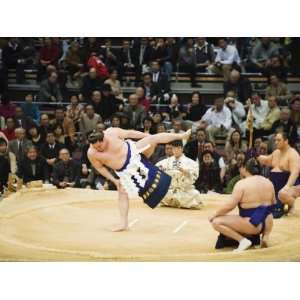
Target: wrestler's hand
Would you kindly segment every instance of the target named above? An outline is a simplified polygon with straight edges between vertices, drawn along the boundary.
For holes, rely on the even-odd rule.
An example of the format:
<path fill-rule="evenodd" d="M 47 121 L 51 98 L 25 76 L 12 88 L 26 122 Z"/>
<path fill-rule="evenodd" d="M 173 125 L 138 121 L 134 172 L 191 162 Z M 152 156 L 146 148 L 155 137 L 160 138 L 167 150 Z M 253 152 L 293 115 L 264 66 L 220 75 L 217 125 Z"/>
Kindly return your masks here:
<path fill-rule="evenodd" d="M 210 223 L 213 221 L 216 216 L 214 215 L 212 216 L 208 218 L 210 219 L 208 219 Z"/>

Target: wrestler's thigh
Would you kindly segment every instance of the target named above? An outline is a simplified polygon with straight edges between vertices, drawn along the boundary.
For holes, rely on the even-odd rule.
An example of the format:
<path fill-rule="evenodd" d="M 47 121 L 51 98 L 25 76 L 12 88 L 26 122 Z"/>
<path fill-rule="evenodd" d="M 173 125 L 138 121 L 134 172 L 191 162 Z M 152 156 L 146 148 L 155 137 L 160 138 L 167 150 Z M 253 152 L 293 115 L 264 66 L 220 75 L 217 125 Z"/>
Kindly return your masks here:
<path fill-rule="evenodd" d="M 300 185 L 295 186 L 292 187 L 288 190 L 288 194 L 289 192 L 291 196 L 296 198 L 300 197 Z"/>
<path fill-rule="evenodd" d="M 154 140 L 153 136 L 149 135 L 149 136 L 143 138 L 136 142 L 136 145 L 137 149 L 141 149 L 149 145 L 151 146 L 146 150 L 143 153 L 148 159 L 153 153 L 157 144 L 155 142 L 155 138 Z"/>
<path fill-rule="evenodd" d="M 218 218 L 217 222 L 221 225 L 224 225 L 229 227 L 235 231 L 244 234 L 249 234 L 249 235 L 261 233 L 260 232 L 262 228 L 262 224 L 256 227 L 252 225 L 249 221 L 250 218 L 244 218 L 239 216 L 231 215 L 226 215 L 228 216 L 223 216 Z"/>

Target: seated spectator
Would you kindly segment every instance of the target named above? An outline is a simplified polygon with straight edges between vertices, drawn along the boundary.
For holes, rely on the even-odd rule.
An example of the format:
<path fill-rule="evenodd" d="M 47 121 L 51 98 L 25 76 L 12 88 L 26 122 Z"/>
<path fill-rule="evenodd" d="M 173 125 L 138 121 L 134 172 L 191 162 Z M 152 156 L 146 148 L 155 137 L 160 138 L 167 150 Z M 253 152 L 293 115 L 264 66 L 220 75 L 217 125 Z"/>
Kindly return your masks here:
<path fill-rule="evenodd" d="M 25 79 L 24 70 L 26 63 L 26 59 L 24 59 L 24 53 L 22 47 L 17 38 L 9 38 L 7 45 L 3 47 L 2 52 L 2 62 L 6 72 L 10 69 L 16 69 L 16 81 L 19 85 L 20 84 L 24 83 Z"/>
<path fill-rule="evenodd" d="M 50 123 L 52 127 L 53 128 L 56 124 L 60 124 L 62 127 L 65 135 L 68 136 L 74 135 L 75 131 L 75 126 L 73 122 L 69 117 L 65 115 L 65 111 L 63 107 L 57 107 L 55 110 L 55 117 Z"/>
<path fill-rule="evenodd" d="M 169 119 L 171 121 L 174 119 L 182 119 L 182 118 L 184 114 L 184 109 L 182 105 L 179 102 L 178 96 L 175 94 L 173 94 L 170 100 L 170 103 L 166 112 Z"/>
<path fill-rule="evenodd" d="M 109 76 L 108 70 L 106 66 L 102 60 L 97 54 L 96 52 L 91 52 L 90 56 L 88 60 L 87 64 L 89 68 L 95 68 L 97 75 L 97 76 L 102 82 L 108 78 Z"/>
<path fill-rule="evenodd" d="M 200 160 L 199 175 L 195 185 L 196 185 L 197 190 L 201 193 L 206 193 L 211 191 L 216 192 L 221 192 L 222 190 L 219 174 L 220 173 L 220 169 L 218 165 L 211 152 L 207 150 L 203 152 Z"/>
<path fill-rule="evenodd" d="M 168 131 L 171 133 L 184 133 L 184 130 L 182 128 L 182 120 L 178 119 L 173 119 L 172 122 L 172 128 Z"/>
<path fill-rule="evenodd" d="M 86 111 L 81 116 L 79 125 L 80 129 L 80 133 L 81 132 L 86 136 L 88 132 L 90 132 L 94 130 L 95 129 L 98 122 L 102 122 L 102 119 L 100 115 L 95 113 L 95 111 L 92 105 L 87 105 L 86 107 Z"/>
<path fill-rule="evenodd" d="M 227 160 L 227 161 L 231 161 L 234 157 L 237 152 L 245 152 L 247 151 L 247 147 L 246 143 L 242 141 L 242 138 L 240 133 L 238 130 L 234 130 L 231 134 L 229 139 L 226 143 L 225 148 L 225 152 Z"/>
<path fill-rule="evenodd" d="M 291 119 L 292 121 L 295 125 L 297 129 L 297 137 L 299 140 L 300 136 L 300 95 L 298 94 L 296 95 L 295 95 L 291 102 Z"/>
<path fill-rule="evenodd" d="M 264 165 L 260 165 L 260 175 L 261 175 L 267 178 L 270 178 L 271 167 Z M 259 151 L 258 155 L 268 155 L 268 145 L 266 143 L 262 142 L 260 145 Z"/>
<path fill-rule="evenodd" d="M 39 123 L 40 117 L 40 111 L 38 105 L 33 103 L 33 95 L 30 93 L 25 96 L 25 103 L 22 103 L 21 106 L 22 109 L 26 118 L 30 118 L 32 120 L 37 124 Z"/>
<path fill-rule="evenodd" d="M 227 41 L 224 37 L 218 40 L 218 42 L 219 50 L 215 58 L 214 64 L 213 64 L 208 67 L 208 72 L 213 73 L 224 76 L 224 81 L 227 81 L 229 79 L 230 71 L 232 70 L 233 66 L 239 65 L 240 63 L 240 59 L 239 54 L 235 46 L 233 45 L 228 45 Z"/>
<path fill-rule="evenodd" d="M 80 176 L 81 172 L 80 168 L 81 166 L 74 160 L 70 158 L 70 154 L 68 150 L 66 148 L 62 148 L 59 152 L 59 161 L 54 164 L 53 169 L 53 184 L 57 186 L 59 188 L 76 187 L 80 187 Z"/>
<path fill-rule="evenodd" d="M 272 96 L 274 96 L 277 98 L 278 104 L 284 106 L 288 105 L 290 98 L 291 100 L 292 95 L 288 89 L 287 85 L 285 83 L 281 82 L 277 75 L 273 74 L 269 77 L 269 84 L 267 88 L 266 89 L 266 97 L 268 98 Z"/>
<path fill-rule="evenodd" d="M 159 161 L 156 165 L 172 177 L 171 185 L 167 194 L 164 198 L 161 203 L 164 206 L 168 206 L 172 207 L 183 208 L 200 209 L 202 205 L 200 198 L 200 193 L 195 188 L 194 184 L 198 176 L 199 172 L 199 168 L 198 163 L 186 157 L 183 153 L 183 144 L 181 140 L 179 141 L 173 141 L 172 146 L 173 156 Z"/>
<path fill-rule="evenodd" d="M 46 139 L 47 132 L 51 130 L 51 125 L 50 123 L 48 114 L 41 114 L 40 121 L 39 130 L 42 137 L 42 140 L 45 141 Z"/>
<path fill-rule="evenodd" d="M 217 181 L 220 177 L 220 181 L 223 185 L 226 171 L 226 166 L 223 157 L 216 152 L 215 149 L 215 144 L 211 141 L 206 141 L 204 145 L 204 152 L 207 150 L 212 153 L 212 156 L 214 160 L 217 164 L 220 170 L 219 177 L 218 175 Z"/>
<path fill-rule="evenodd" d="M 26 155 L 22 160 L 18 162 L 18 170 L 17 174 L 19 178 L 22 178 L 24 183 L 26 184 L 32 181 L 41 180 L 45 183 L 49 183 L 49 176 L 47 164 L 46 159 L 38 155 L 38 153 L 37 149 L 33 146 L 32 146 L 27 149 Z"/>
<path fill-rule="evenodd" d="M 18 106 L 16 108 L 14 119 L 15 124 L 16 128 L 23 128 L 26 130 L 33 125 L 35 125 L 35 122 L 29 117 L 25 116 L 23 111 L 22 107 Z"/>
<path fill-rule="evenodd" d="M 110 118 L 114 113 L 123 111 L 124 103 L 122 100 L 115 97 L 112 92 L 111 86 L 108 84 L 104 84 L 102 88 L 102 99 L 104 110 L 103 108 L 102 113 L 101 115 L 104 120 L 109 120 Z"/>
<path fill-rule="evenodd" d="M 102 85 L 102 81 L 101 79 L 97 77 L 97 72 L 95 68 L 90 68 L 88 74 L 83 78 L 83 82 L 80 96 L 84 98 L 82 99 L 86 102 L 88 102 L 91 96 L 93 91 L 97 90 L 101 90 Z"/>
<path fill-rule="evenodd" d="M 142 122 L 146 116 L 146 112 L 143 106 L 138 103 L 138 96 L 135 94 L 131 94 L 128 99 L 129 100 L 128 107 L 127 105 L 124 109 L 124 113 L 127 114 L 130 123 L 130 127 L 134 129 L 141 128 L 142 126 Z"/>
<path fill-rule="evenodd" d="M 229 91 L 234 91 L 236 95 L 238 101 L 243 102 L 241 103 L 245 104 L 247 100 L 251 97 L 252 89 L 249 79 L 241 75 L 240 71 L 233 69 L 230 73 L 228 81 L 225 81 L 223 85 L 224 91 L 224 95 L 226 96 Z"/>
<path fill-rule="evenodd" d="M 224 105 L 224 99 L 222 98 L 217 98 L 214 103 L 214 106 L 213 106 L 207 110 L 205 114 L 202 118 L 200 122 L 200 126 L 202 126 L 206 127 L 206 129 L 209 135 L 209 137 L 211 141 L 215 141 L 215 136 L 218 135 L 222 135 L 227 137 L 228 134 L 232 124 L 232 114 L 230 110 L 227 106 Z"/>
<path fill-rule="evenodd" d="M 244 136 L 245 130 L 242 124 L 246 115 L 246 113 L 243 104 L 236 99 L 237 98 L 231 97 L 230 96 L 226 98 L 224 102 L 231 112 L 232 116 L 232 127 L 238 129 Z M 228 94 L 230 95 L 231 92 L 229 90 Z M 232 94 L 234 95 L 234 91 Z"/>
<path fill-rule="evenodd" d="M 21 128 L 17 128 L 16 127 L 15 132 L 16 139 L 10 141 L 9 144 L 9 152 L 11 152 L 15 155 L 17 162 L 18 162 L 23 159 L 25 154 L 30 146 L 32 146 L 32 144 L 25 136 L 25 129 Z"/>
<path fill-rule="evenodd" d="M 71 80 L 74 81 L 78 79 L 83 72 L 85 70 L 83 69 L 84 65 L 80 53 L 80 46 L 78 42 L 77 41 L 73 41 L 70 45 L 67 52 L 65 59 L 66 68 L 70 75 Z"/>
<path fill-rule="evenodd" d="M 111 119 L 111 127 L 117 128 L 121 128 L 121 120 L 120 115 L 119 117 L 116 113 L 116 115 L 113 115 Z"/>
<path fill-rule="evenodd" d="M 0 116 L 0 131 L 4 129 L 5 129 L 6 124 L 5 123 L 5 118 L 2 116 Z"/>
<path fill-rule="evenodd" d="M 10 100 L 6 94 L 3 94 L 1 97 L 0 112 L 0 116 L 2 116 L 6 119 L 10 117 L 14 117 L 16 108 L 16 105 L 10 102 Z"/>
<path fill-rule="evenodd" d="M 291 110 L 288 108 L 282 108 L 280 113 L 280 117 L 279 120 L 275 121 L 272 126 L 271 132 L 277 132 L 275 131 L 279 128 L 281 128 L 282 131 L 286 132 L 289 140 L 289 142 L 291 145 L 295 144 L 295 143 L 297 139 L 297 129 L 295 125 L 291 119 Z"/>
<path fill-rule="evenodd" d="M 143 87 L 137 87 L 135 91 L 135 93 L 138 97 L 139 104 L 143 106 L 147 112 L 150 108 L 151 103 L 149 99 L 145 97 L 145 91 Z"/>
<path fill-rule="evenodd" d="M 6 125 L 4 129 L 2 130 L 0 130 L 0 132 L 4 133 L 8 140 L 9 141 L 10 141 L 16 138 L 15 133 L 15 123 L 14 118 L 10 117 L 9 116 L 6 120 Z"/>
<path fill-rule="evenodd" d="M 152 74 L 149 72 L 143 74 L 141 87 L 144 89 L 145 98 L 151 102 L 153 97 L 158 95 L 159 93 L 158 86 L 153 84 L 152 78 Z"/>
<path fill-rule="evenodd" d="M 66 117 L 67 117 L 73 121 L 76 130 L 80 129 L 79 128 L 79 123 L 81 115 L 82 114 L 84 110 L 84 106 L 81 104 L 79 102 L 78 96 L 75 94 L 73 94 L 70 98 L 70 102 L 71 102 L 66 108 Z"/>
<path fill-rule="evenodd" d="M 184 152 L 186 156 L 194 160 L 196 160 L 201 157 L 204 150 L 204 146 L 205 142 L 207 139 L 207 134 L 205 130 L 200 128 L 198 128 L 196 132 L 196 139 L 192 140 L 193 141 L 188 141 L 184 148 Z"/>
<path fill-rule="evenodd" d="M 1 169 L 0 176 L 0 194 L 3 193 L 5 187 L 7 187 L 7 184 L 9 173 L 15 174 L 17 169 L 16 159 L 15 155 L 8 150 L 8 142 L 5 137 L 4 137 L 0 135 L 0 171 Z"/>
<path fill-rule="evenodd" d="M 58 143 L 65 145 L 65 137 L 63 128 L 61 124 L 58 123 L 54 125 L 52 129 L 54 134 L 55 140 Z"/>
<path fill-rule="evenodd" d="M 57 83 L 58 76 L 56 72 L 52 72 L 48 77 L 48 78 L 41 82 L 40 87 L 40 89 L 38 99 L 41 101 L 48 102 L 46 101 L 53 102 L 62 102 L 63 98 L 60 89 L 58 82 Z"/>
<path fill-rule="evenodd" d="M 244 152 L 238 151 L 235 155 L 230 161 L 227 168 L 226 175 L 226 180 L 227 184 L 225 188 L 224 189 L 224 193 L 229 194 L 231 194 L 236 183 L 241 179 L 239 170 L 245 161 L 246 157 Z"/>
<path fill-rule="evenodd" d="M 275 96 L 271 96 L 270 98 L 269 96 L 268 102 L 269 110 L 265 118 L 261 124 L 260 122 L 259 129 L 254 131 L 255 136 L 260 136 L 258 137 L 265 136 L 266 136 L 272 133 L 272 127 L 275 121 L 277 121 L 280 117 L 280 109 L 278 106 L 277 99 Z"/>
<path fill-rule="evenodd" d="M 201 96 L 200 92 L 196 91 L 194 91 L 191 96 L 191 102 L 188 106 L 187 108 L 187 112 L 186 119 L 191 121 L 196 122 L 200 121 L 204 114 L 206 113 L 207 109 L 206 105 L 202 102 Z"/>
<path fill-rule="evenodd" d="M 51 177 L 52 174 L 53 168 L 54 163 L 56 162 L 58 158 L 59 152 L 64 146 L 63 145 L 58 143 L 55 141 L 55 137 L 53 132 L 49 131 L 46 136 L 46 141 L 41 147 L 41 152 L 40 150 L 41 156 L 45 158 L 48 166 L 48 171 Z"/>
<path fill-rule="evenodd" d="M 48 66 L 51 65 L 57 66 L 58 61 L 60 57 L 60 50 L 58 46 L 55 42 L 54 43 L 52 38 L 46 37 L 45 39 L 44 37 L 43 45 L 40 50 L 39 58 L 38 77 L 38 81 L 40 81 L 46 72 Z"/>
<path fill-rule="evenodd" d="M 206 40 L 206 38 L 202 37 L 197 37 L 196 39 L 195 37 L 195 42 L 194 46 L 196 59 L 196 67 L 198 72 L 206 73 L 207 71 L 207 67 L 211 65 L 214 61 L 215 55 L 213 49 L 213 48 Z"/>
<path fill-rule="evenodd" d="M 39 127 L 36 125 L 32 125 L 32 126 L 28 128 L 27 132 L 27 136 L 29 140 L 36 149 L 39 153 L 40 151 L 40 150 L 45 141 L 40 133 Z"/>
<path fill-rule="evenodd" d="M 155 130 L 153 126 L 153 121 L 151 117 L 146 116 L 143 121 L 143 124 L 141 129 L 140 127 L 140 131 L 145 132 L 143 133 L 155 134 Z"/>
<path fill-rule="evenodd" d="M 154 94 L 152 95 L 152 100 L 156 100 L 157 99 L 153 99 L 156 95 L 156 98 L 164 96 L 163 97 L 164 101 L 168 101 L 170 97 L 169 96 L 170 87 L 168 79 L 168 77 L 162 72 L 160 63 L 157 61 L 152 61 L 151 64 L 151 68 L 153 87 L 154 85 L 153 90 Z"/>
<path fill-rule="evenodd" d="M 109 69 L 114 68 L 119 70 L 120 68 L 120 63 L 119 63 L 117 50 L 116 50 L 112 48 L 112 44 L 110 39 L 105 39 L 105 41 L 104 45 L 101 45 L 100 50 L 99 49 L 94 49 L 100 52 L 100 57 L 103 61 L 107 67 Z"/>
<path fill-rule="evenodd" d="M 286 67 L 284 66 L 282 58 L 278 55 L 274 55 L 270 60 L 270 64 L 265 67 L 267 68 L 263 69 L 263 75 L 267 77 L 269 77 L 273 74 L 275 74 L 279 79 L 280 80 L 284 82 L 286 81 L 288 75 L 288 71 Z"/>
<path fill-rule="evenodd" d="M 155 133 L 160 133 L 167 132 L 167 129 L 165 124 L 163 123 L 158 123 L 160 124 L 156 124 L 155 129 Z M 153 121 L 153 118 L 152 119 Z"/>
<path fill-rule="evenodd" d="M 113 95 L 117 98 L 122 100 L 124 98 L 123 95 L 120 82 L 117 78 L 118 78 L 118 73 L 116 69 L 111 69 L 109 72 L 109 78 L 104 81 L 105 84 L 109 84 L 111 87 Z"/>
<path fill-rule="evenodd" d="M 250 72 L 264 72 L 270 64 L 271 58 L 273 56 L 278 54 L 278 47 L 273 43 L 269 37 L 261 37 L 253 48 L 252 51 L 250 59 L 250 63 L 246 66 L 247 71 Z"/>

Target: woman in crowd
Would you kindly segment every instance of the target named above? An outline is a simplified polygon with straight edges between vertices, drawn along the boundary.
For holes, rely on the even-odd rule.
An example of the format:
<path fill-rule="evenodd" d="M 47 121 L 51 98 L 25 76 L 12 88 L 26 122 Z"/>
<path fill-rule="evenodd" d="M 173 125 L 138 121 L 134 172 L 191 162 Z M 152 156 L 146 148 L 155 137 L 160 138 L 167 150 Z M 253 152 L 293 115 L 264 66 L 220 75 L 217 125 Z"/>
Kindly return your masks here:
<path fill-rule="evenodd" d="M 117 78 L 118 78 L 118 73 L 116 69 L 111 69 L 109 72 L 109 78 L 103 83 L 108 84 L 111 86 L 112 92 L 115 97 L 115 98 L 123 100 L 122 99 L 124 98 L 123 95 L 120 82 Z"/>
<path fill-rule="evenodd" d="M 238 130 L 234 130 L 231 135 L 229 140 L 226 143 L 225 147 L 225 151 L 227 159 L 227 161 L 230 161 L 233 157 L 234 159 L 234 154 L 238 152 L 239 151 L 245 152 L 247 151 L 247 147 L 245 143 L 242 140 L 240 132 Z"/>

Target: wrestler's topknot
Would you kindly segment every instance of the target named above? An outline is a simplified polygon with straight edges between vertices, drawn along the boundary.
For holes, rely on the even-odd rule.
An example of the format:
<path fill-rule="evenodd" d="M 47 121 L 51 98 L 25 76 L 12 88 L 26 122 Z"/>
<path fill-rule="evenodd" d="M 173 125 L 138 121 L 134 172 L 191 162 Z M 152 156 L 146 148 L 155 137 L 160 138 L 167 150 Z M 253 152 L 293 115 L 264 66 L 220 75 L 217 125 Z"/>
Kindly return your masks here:
<path fill-rule="evenodd" d="M 88 138 L 88 142 L 91 144 L 94 144 L 98 142 L 102 142 L 104 137 L 104 134 L 101 132 L 91 132 L 93 133 L 89 134 Z"/>

